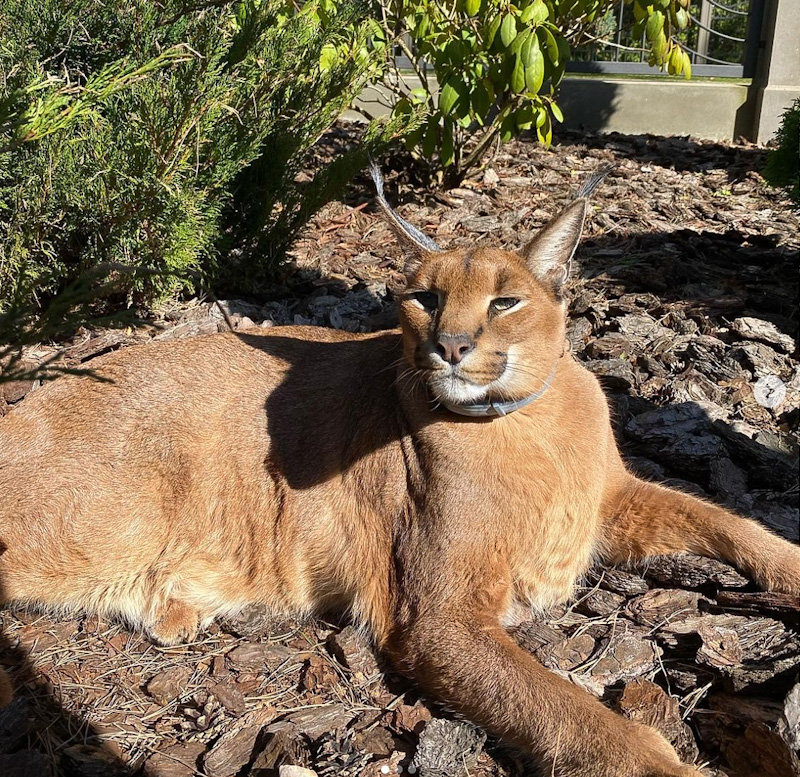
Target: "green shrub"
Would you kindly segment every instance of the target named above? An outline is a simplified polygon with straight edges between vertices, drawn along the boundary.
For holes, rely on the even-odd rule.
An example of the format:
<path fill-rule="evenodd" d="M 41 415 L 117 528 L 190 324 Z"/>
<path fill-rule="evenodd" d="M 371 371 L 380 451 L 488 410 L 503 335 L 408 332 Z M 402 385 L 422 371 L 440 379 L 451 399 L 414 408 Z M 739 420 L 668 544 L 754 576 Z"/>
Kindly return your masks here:
<path fill-rule="evenodd" d="M 766 179 L 771 185 L 784 188 L 796 204 L 800 205 L 800 99 L 797 99 L 789 109 L 783 115 L 781 126 L 777 134 L 778 147 L 769 153 L 764 174 Z"/>
<path fill-rule="evenodd" d="M 457 0 L 448 4 L 435 0 L 373 0 L 381 29 L 374 39 L 390 57 L 384 85 L 394 97 L 394 114 L 406 115 L 418 106 L 426 110 L 428 121 L 408 135 L 407 143 L 425 158 L 438 160 L 452 182 L 457 182 L 469 168 L 478 163 L 497 135 L 505 141 L 525 131 L 534 131 L 541 142 L 551 143 L 553 123 L 563 118 L 557 102 L 557 90 L 573 45 L 580 44 L 591 29 L 619 0 Z M 689 0 L 625 0 L 632 8 L 635 21 L 633 33 L 635 40 L 647 39 L 649 63 L 676 75 L 690 76 L 690 58 L 673 36 L 689 24 Z M 413 87 L 399 68 L 390 66 L 398 47 L 411 62 L 421 86 Z M 435 74 L 438 92 L 430 76 Z"/>
<path fill-rule="evenodd" d="M 363 9 L 353 4 L 310 0 L 298 12 L 290 1 L 236 0 L 190 4 L 182 0 L 0 0 L 0 211 L 0 310 L 9 304 L 11 289 L 22 281 L 32 296 L 48 296 L 97 265 L 144 268 L 144 275 L 111 273 L 134 301 L 146 301 L 188 286 L 198 275 L 248 292 L 273 271 L 292 237 L 317 206 L 341 189 L 354 166 L 363 165 L 367 151 L 392 136 L 401 122 L 367 131 L 367 146 L 323 172 L 302 190 L 295 180 L 310 147 L 352 101 L 376 69 L 376 56 L 367 48 L 368 22 Z"/>

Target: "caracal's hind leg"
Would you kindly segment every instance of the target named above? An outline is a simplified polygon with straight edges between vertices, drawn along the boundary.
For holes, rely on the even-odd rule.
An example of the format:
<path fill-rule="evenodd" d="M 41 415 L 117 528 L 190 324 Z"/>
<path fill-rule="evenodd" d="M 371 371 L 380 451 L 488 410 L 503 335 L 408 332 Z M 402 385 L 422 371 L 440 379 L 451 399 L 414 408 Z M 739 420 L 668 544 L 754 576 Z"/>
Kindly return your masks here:
<path fill-rule="evenodd" d="M 167 598 L 165 602 L 153 608 L 150 622 L 145 624 L 148 636 L 156 643 L 163 646 L 169 646 L 192 641 L 198 632 L 200 621 L 200 613 L 196 608 L 185 602 L 175 598 Z"/>
<path fill-rule="evenodd" d="M 685 551 L 716 558 L 732 564 L 766 590 L 800 595 L 800 547 L 776 536 L 756 522 L 695 497 L 626 475 L 618 483 L 604 504 L 604 529 L 603 560 L 616 563 Z"/>

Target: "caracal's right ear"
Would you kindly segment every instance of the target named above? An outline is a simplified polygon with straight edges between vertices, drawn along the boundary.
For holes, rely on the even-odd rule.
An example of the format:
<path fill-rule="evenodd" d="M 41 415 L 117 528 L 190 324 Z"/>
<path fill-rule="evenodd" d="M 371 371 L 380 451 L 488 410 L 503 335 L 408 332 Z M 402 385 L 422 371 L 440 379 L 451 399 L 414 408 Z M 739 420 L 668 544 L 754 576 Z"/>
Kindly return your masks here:
<path fill-rule="evenodd" d="M 374 160 L 370 159 L 369 164 L 370 173 L 375 184 L 377 201 L 393 229 L 403 245 L 411 250 L 411 254 L 404 263 L 404 272 L 407 276 L 413 273 L 420 265 L 423 257 L 427 254 L 443 250 L 434 241 L 404 219 L 392 209 L 384 195 L 384 181 L 380 169 Z"/>
<path fill-rule="evenodd" d="M 581 237 L 588 208 L 589 197 L 611 169 L 607 168 L 592 176 L 581 186 L 574 199 L 559 215 L 552 220 L 522 249 L 521 253 L 531 272 L 553 292 L 557 299 L 561 299 L 564 286 L 570 274 L 572 259 Z"/>

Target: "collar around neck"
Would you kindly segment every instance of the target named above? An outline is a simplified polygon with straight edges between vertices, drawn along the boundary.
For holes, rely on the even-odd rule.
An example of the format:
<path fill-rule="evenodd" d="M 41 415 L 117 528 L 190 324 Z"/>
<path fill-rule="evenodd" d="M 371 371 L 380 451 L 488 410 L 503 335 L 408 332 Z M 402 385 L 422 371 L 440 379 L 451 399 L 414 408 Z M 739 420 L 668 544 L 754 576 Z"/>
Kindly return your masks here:
<path fill-rule="evenodd" d="M 555 364 L 541 388 L 529 396 L 517 401 L 512 401 L 465 404 L 453 404 L 440 399 L 441 405 L 450 411 L 459 415 L 471 417 L 503 417 L 530 404 L 541 397 L 547 391 L 551 384 L 556 372 L 557 363 Z"/>

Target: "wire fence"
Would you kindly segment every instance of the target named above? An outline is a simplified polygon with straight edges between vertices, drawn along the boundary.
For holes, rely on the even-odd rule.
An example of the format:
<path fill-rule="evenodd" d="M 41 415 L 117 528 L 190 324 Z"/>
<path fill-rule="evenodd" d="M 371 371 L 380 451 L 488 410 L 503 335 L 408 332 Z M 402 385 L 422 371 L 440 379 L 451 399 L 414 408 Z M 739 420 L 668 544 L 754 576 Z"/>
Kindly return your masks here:
<path fill-rule="evenodd" d="M 693 75 L 747 78 L 754 76 L 764 0 L 700 0 L 692 4 L 691 25 L 676 37 L 690 54 Z M 631 32 L 635 22 L 632 6 L 620 0 L 594 26 L 590 33 L 591 41 L 573 50 L 573 58 L 566 68 L 572 72 L 597 72 L 611 74 L 652 74 L 659 73 L 647 64 L 647 46 L 644 36 L 637 37 Z"/>

